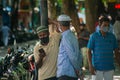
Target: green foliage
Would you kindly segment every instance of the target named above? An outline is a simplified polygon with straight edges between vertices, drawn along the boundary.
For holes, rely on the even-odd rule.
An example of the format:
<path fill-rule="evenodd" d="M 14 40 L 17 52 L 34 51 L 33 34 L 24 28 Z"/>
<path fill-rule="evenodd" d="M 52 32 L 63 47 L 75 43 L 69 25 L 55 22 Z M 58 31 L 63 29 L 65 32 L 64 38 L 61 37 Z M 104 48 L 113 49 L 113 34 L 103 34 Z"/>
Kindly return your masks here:
<path fill-rule="evenodd" d="M 62 5 L 62 0 L 57 0 L 58 3 L 61 7 Z"/>
<path fill-rule="evenodd" d="M 35 5 L 37 8 L 40 4 L 40 0 L 35 0 Z"/>
<path fill-rule="evenodd" d="M 60 5 L 62 5 L 62 0 L 57 0 Z M 74 0 L 76 4 L 79 4 L 77 3 L 81 0 Z"/>
<path fill-rule="evenodd" d="M 102 2 L 107 2 L 109 0 L 102 0 Z"/>
<path fill-rule="evenodd" d="M 108 0 L 102 0 L 102 1 L 104 4 L 104 6 L 108 6 L 107 5 Z"/>

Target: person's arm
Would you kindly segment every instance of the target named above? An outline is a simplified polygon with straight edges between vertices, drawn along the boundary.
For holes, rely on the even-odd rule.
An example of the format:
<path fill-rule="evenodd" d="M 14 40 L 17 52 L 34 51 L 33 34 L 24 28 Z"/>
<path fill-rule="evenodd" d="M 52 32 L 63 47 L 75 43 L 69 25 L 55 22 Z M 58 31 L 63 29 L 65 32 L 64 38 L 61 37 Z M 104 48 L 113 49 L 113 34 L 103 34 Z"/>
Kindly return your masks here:
<path fill-rule="evenodd" d="M 92 56 L 91 51 L 92 50 L 88 49 L 87 54 L 88 62 L 89 66 L 92 66 Z"/>
<path fill-rule="evenodd" d="M 73 42 L 75 41 L 76 42 L 74 38 L 76 37 L 74 37 L 70 39 L 70 38 L 66 36 L 67 37 L 63 36 L 66 37 L 62 39 L 63 41 L 64 46 L 67 53 L 69 59 L 72 65 L 75 69 L 76 70 L 78 70 L 82 67 L 80 66 L 82 63 L 82 57 L 79 50 L 78 44 L 75 45 Z M 74 41 L 71 40 L 74 39 Z M 69 36 L 69 35 L 68 34 L 68 36 Z M 74 48 L 75 48 L 75 49 L 74 50 Z"/>
<path fill-rule="evenodd" d="M 94 75 L 95 74 L 95 70 L 92 63 L 92 54 L 94 54 L 93 50 L 95 47 L 95 38 L 93 33 L 92 35 L 91 33 L 90 38 L 87 45 L 88 50 L 87 51 L 87 55 L 89 67 L 89 69 L 92 75 L 93 74 Z"/>
<path fill-rule="evenodd" d="M 119 65 L 120 67 L 120 54 L 118 46 L 119 46 L 115 36 L 114 34 L 112 39 L 114 39 L 114 47 L 113 45 L 114 49 L 115 57 L 116 61 Z"/>
<path fill-rule="evenodd" d="M 86 31 L 84 36 L 82 36 L 78 35 L 78 39 L 82 39 L 88 41 L 89 39 L 90 33 L 87 31 Z M 79 32 L 79 34 L 80 34 L 80 33 Z"/>
<path fill-rule="evenodd" d="M 59 25 L 61 25 L 56 21 L 49 18 L 48 19 L 49 24 L 54 24 L 56 27 L 56 32 L 60 33 L 59 29 Z"/>
<path fill-rule="evenodd" d="M 88 40 L 87 41 L 89 40 L 89 37 L 85 37 L 79 36 L 78 39 Z"/>
<path fill-rule="evenodd" d="M 53 20 L 49 18 L 48 17 L 48 22 L 49 24 L 53 24 L 57 25 L 58 23 L 58 22 Z"/>
<path fill-rule="evenodd" d="M 91 74 L 95 74 L 95 70 L 92 64 L 92 54 L 90 49 L 88 49 L 87 54 L 88 61 L 89 67 L 89 71 L 90 69 Z"/>
<path fill-rule="evenodd" d="M 114 51 L 115 53 L 115 57 L 116 61 L 120 67 L 120 54 L 119 49 L 115 49 Z"/>
<path fill-rule="evenodd" d="M 38 50 L 36 46 L 34 49 L 34 53 L 35 61 L 37 69 L 42 67 L 43 63 L 43 59 L 45 56 L 45 54 L 41 54 L 39 51 L 39 48 Z"/>
<path fill-rule="evenodd" d="M 43 59 L 38 59 L 40 60 L 36 61 L 36 67 L 37 69 L 41 68 L 41 67 L 43 64 Z"/>

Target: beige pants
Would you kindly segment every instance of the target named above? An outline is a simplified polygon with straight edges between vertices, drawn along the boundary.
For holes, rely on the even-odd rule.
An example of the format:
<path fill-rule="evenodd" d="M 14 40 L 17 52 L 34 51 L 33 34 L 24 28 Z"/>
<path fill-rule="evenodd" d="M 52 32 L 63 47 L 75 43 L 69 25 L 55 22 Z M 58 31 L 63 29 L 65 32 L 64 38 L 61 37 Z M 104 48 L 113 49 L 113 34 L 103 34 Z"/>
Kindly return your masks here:
<path fill-rule="evenodd" d="M 83 67 L 84 67 L 88 68 L 88 64 L 87 55 L 87 47 L 83 47 L 82 49 L 81 47 L 81 52 L 83 56 Z"/>
<path fill-rule="evenodd" d="M 113 78 L 114 70 L 109 70 L 111 71 L 96 71 L 96 75 L 92 75 L 92 80 L 113 80 Z"/>

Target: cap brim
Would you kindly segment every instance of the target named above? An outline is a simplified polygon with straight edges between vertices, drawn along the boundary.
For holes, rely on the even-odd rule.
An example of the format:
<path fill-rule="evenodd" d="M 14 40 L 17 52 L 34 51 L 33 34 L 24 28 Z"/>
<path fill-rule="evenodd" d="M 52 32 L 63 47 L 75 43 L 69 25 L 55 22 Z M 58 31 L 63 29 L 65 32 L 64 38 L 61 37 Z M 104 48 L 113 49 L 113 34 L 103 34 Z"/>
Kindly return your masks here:
<path fill-rule="evenodd" d="M 48 29 L 41 29 L 43 30 L 38 30 L 37 33 L 44 32 L 44 31 L 48 31 Z"/>

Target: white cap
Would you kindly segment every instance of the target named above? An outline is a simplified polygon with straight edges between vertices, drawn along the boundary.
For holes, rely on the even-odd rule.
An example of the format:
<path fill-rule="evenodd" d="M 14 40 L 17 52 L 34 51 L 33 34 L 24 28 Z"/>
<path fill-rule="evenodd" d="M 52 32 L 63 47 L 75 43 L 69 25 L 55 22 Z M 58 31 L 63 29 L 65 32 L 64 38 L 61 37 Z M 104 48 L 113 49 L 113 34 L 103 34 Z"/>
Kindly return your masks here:
<path fill-rule="evenodd" d="M 63 14 L 59 16 L 58 15 L 57 21 L 71 21 L 71 18 L 67 15 Z"/>

